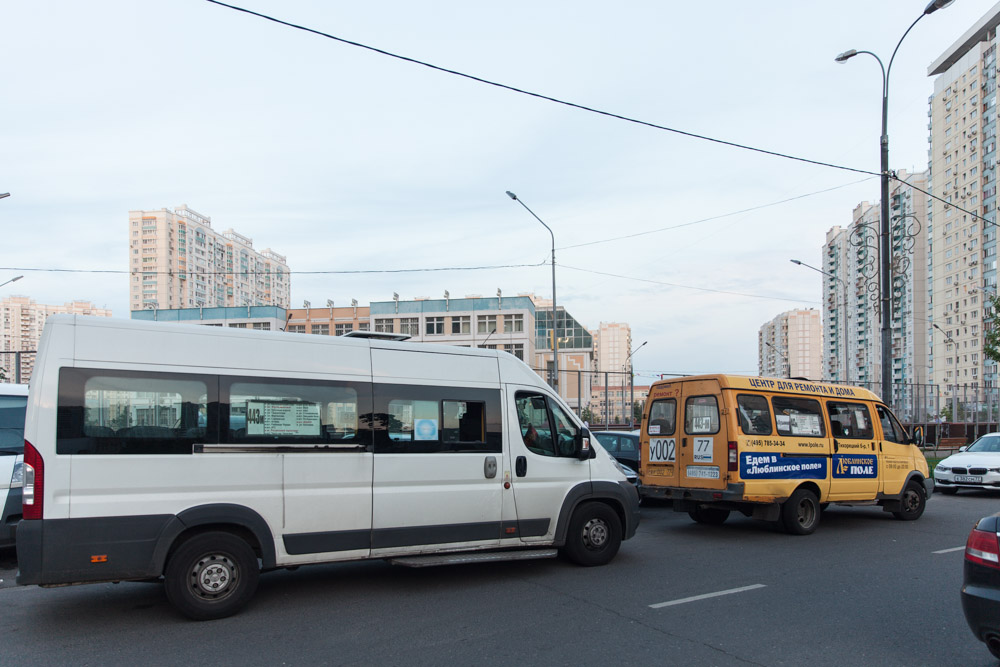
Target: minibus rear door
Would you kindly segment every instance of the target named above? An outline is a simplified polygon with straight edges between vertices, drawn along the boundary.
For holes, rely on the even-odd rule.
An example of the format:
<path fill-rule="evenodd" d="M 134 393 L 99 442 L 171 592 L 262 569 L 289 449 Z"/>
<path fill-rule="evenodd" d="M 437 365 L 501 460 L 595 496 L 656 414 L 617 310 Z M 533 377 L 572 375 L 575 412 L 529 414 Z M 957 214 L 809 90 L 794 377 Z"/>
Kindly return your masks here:
<path fill-rule="evenodd" d="M 728 440 L 727 421 L 722 414 L 724 408 L 719 381 L 711 380 L 684 381 L 681 399 L 682 413 L 678 422 L 680 433 L 678 452 L 678 470 L 681 487 L 724 489 L 727 484 L 728 458 Z"/>

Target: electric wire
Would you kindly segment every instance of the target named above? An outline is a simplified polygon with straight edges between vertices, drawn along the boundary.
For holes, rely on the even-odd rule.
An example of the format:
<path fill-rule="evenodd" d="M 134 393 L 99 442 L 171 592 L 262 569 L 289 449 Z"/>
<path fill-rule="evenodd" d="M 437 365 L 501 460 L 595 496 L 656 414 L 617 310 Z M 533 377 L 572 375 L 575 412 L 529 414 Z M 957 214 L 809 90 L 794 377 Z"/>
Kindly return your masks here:
<path fill-rule="evenodd" d="M 686 227 L 734 216 L 759 210 L 779 205 L 870 181 L 874 177 L 869 177 L 857 181 L 772 202 L 709 217 L 665 227 L 593 241 L 559 247 L 557 250 L 564 250 L 594 245 L 638 237 Z"/>
<path fill-rule="evenodd" d="M 752 298 L 801 303 L 821 304 L 823 302 L 791 297 L 754 294 L 694 286 L 650 279 L 611 273 L 571 266 L 564 264 L 559 264 L 560 268 L 568 269 L 586 273 L 665 286 L 714 293 Z"/>
<path fill-rule="evenodd" d="M 879 177 L 880 173 L 792 155 L 703 135 L 634 118 L 541 94 L 443 67 L 333 35 L 319 30 L 296 24 L 244 8 L 215 0 L 205 0 L 210 3 L 254 16 L 288 27 L 317 35 L 348 45 L 364 49 L 399 60 L 509 91 L 615 119 L 692 138 L 753 152 L 815 165 Z"/>

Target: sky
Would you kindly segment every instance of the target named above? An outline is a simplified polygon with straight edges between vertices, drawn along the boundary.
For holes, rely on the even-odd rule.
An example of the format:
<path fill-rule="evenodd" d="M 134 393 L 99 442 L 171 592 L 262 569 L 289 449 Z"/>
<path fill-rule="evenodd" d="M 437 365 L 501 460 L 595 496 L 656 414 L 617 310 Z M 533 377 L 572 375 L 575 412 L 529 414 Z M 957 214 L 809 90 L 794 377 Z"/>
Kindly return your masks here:
<path fill-rule="evenodd" d="M 784 310 L 821 307 L 821 275 L 788 260 L 819 266 L 827 230 L 850 224 L 854 206 L 879 199 L 878 177 L 734 148 L 520 94 L 278 24 L 203 0 L 3 2 L 0 30 L 0 175 L 0 226 L 0 282 L 23 273 L 24 279 L 0 288 L 0 297 L 23 295 L 45 304 L 86 299 L 128 318 L 128 275 L 128 259 L 127 212 L 185 206 L 210 217 L 215 230 L 232 229 L 289 258 L 292 304 L 403 299 L 530 293 L 551 298 L 551 236 L 527 211 L 504 194 L 510 189 L 551 228 L 556 241 L 557 303 L 590 329 L 602 322 L 628 322 L 632 330 L 637 381 L 665 373 L 757 373 L 757 329 Z M 927 4 L 922 0 L 636 2 L 544 2 L 233 0 L 233 4 L 347 40 L 527 91 L 665 127 L 869 172 L 878 172 L 882 80 L 877 61 L 863 55 L 839 65 L 833 57 L 850 48 L 873 51 L 887 63 L 898 40 Z M 927 167 L 929 65 L 995 4 L 991 1 L 960 0 L 918 22 L 898 50 L 889 81 L 890 167 L 918 171 Z"/>

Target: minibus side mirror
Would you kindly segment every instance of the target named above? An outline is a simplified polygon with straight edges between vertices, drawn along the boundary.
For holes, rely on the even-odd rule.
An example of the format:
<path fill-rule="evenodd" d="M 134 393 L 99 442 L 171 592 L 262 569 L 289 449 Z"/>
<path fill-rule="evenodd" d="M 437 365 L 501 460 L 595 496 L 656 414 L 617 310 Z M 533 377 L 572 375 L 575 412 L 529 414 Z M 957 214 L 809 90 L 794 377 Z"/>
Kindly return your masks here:
<path fill-rule="evenodd" d="M 593 458 L 595 453 L 591 446 L 589 433 L 584 431 L 578 431 L 576 438 L 576 452 L 578 460 L 583 461 Z"/>
<path fill-rule="evenodd" d="M 918 446 L 923 446 L 924 442 L 924 430 L 922 426 L 913 426 L 913 434 L 911 439 L 911 443 Z"/>

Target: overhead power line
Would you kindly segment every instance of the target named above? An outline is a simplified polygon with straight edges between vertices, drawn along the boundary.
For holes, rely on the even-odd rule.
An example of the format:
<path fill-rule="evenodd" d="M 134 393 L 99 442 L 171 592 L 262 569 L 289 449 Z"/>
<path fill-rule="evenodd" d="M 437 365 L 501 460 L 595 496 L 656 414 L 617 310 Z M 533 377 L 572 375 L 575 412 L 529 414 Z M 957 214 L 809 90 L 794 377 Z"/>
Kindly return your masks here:
<path fill-rule="evenodd" d="M 752 298 L 801 303 L 811 303 L 820 304 L 820 301 L 805 300 L 793 297 L 765 295 L 746 293 L 680 284 L 650 279 L 592 270 L 560 264 L 560 268 L 568 269 L 586 273 L 660 285 L 684 289 Z"/>
<path fill-rule="evenodd" d="M 364 49 L 393 58 L 498 88 L 588 112 L 692 138 L 740 149 L 810 164 L 876 176 L 880 173 L 792 155 L 707 136 L 638 119 L 541 94 L 436 65 L 336 36 L 319 30 L 296 24 L 244 8 L 215 0 L 205 1 L 292 28 L 317 35 L 348 45 Z"/>
<path fill-rule="evenodd" d="M 69 269 L 29 267 L 0 267 L 0 270 L 35 272 L 64 273 L 114 274 L 129 275 L 175 275 L 180 274 L 200 276 L 266 276 L 289 275 L 334 275 L 357 274 L 388 274 L 403 273 L 488 270 L 515 268 L 530 268 L 548 265 L 548 260 L 537 263 L 462 267 L 442 267 L 403 269 L 330 270 L 306 271 L 290 271 L 279 273 L 271 271 L 211 271 L 173 270 L 169 271 L 151 270 Z"/>
<path fill-rule="evenodd" d="M 628 239 L 672 230 L 699 224 L 759 210 L 805 198 L 855 185 L 871 180 L 872 176 L 851 183 L 845 184 L 760 205 L 679 224 L 615 237 L 565 246 L 556 249 L 563 250 L 570 249 Z"/>

